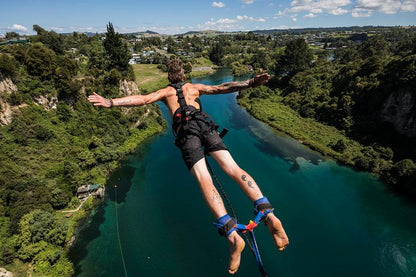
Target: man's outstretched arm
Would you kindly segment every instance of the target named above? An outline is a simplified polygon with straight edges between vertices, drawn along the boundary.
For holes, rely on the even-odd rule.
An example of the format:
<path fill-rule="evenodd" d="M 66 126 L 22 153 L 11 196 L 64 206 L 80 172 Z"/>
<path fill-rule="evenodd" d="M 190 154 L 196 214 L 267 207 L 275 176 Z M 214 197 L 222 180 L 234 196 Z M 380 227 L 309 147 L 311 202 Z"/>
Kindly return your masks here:
<path fill-rule="evenodd" d="M 243 81 L 237 82 L 229 82 L 218 85 L 211 86 L 200 84 L 199 83 L 198 88 L 201 94 L 221 94 L 233 92 L 252 87 L 255 87 L 266 84 L 270 78 L 270 75 L 266 73 L 260 74 L 261 72 L 258 75 L 251 79 Z"/>
<path fill-rule="evenodd" d="M 118 98 L 110 99 L 112 98 L 106 98 L 94 92 L 93 94 L 88 96 L 88 100 L 95 106 L 100 106 L 108 108 L 115 106 L 123 106 L 127 107 L 132 106 L 140 106 L 152 103 L 161 100 L 164 96 L 163 90 L 158 90 L 158 91 L 145 95 L 135 95 Z"/>

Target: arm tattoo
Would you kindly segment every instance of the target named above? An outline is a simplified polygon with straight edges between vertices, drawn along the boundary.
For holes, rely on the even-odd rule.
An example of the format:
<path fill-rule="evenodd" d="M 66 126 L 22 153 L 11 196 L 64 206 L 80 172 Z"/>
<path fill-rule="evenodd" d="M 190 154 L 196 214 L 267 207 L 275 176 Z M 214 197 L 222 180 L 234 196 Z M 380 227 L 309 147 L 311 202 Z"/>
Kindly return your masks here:
<path fill-rule="evenodd" d="M 155 92 L 150 99 L 150 100 L 154 100 L 153 99 L 158 97 L 159 96 L 159 92 Z"/>
<path fill-rule="evenodd" d="M 222 93 L 231 92 L 238 91 L 238 90 L 250 87 L 250 80 L 245 80 L 247 81 L 235 82 L 229 82 L 221 84 L 217 86 L 218 90 L 219 93 L 224 92 Z"/>
<path fill-rule="evenodd" d="M 121 106 L 125 105 L 129 105 L 132 101 L 129 99 L 126 99 L 122 100 L 118 100 L 117 105 Z"/>

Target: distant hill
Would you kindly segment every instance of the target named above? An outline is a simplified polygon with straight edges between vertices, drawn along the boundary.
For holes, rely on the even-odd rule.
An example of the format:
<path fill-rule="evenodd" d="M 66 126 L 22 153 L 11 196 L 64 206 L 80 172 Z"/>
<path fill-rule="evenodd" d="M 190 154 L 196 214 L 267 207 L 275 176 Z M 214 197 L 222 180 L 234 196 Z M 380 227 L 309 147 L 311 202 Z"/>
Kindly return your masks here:
<path fill-rule="evenodd" d="M 163 35 L 153 31 L 147 30 L 144 32 L 139 32 L 127 33 L 124 35 L 128 35 L 143 36 L 163 36 Z"/>
<path fill-rule="evenodd" d="M 211 30 L 204 30 L 200 31 L 189 31 L 183 34 L 180 35 L 212 35 L 221 34 L 225 33 L 223 31 Z"/>
<path fill-rule="evenodd" d="M 229 31 L 209 30 L 193 31 L 189 31 L 185 33 L 177 34 L 172 36 L 198 35 L 203 36 L 205 35 L 212 36 L 228 34 L 238 34 L 252 32 L 256 34 L 262 34 L 266 35 L 278 33 L 283 33 L 283 32 L 292 34 L 310 32 L 318 31 L 321 32 L 338 32 L 342 31 L 361 32 L 372 30 L 373 29 L 390 28 L 393 26 L 373 26 L 360 26 L 338 27 L 328 27 L 306 28 L 299 28 L 293 29 L 289 28 L 285 29 L 266 29 L 262 30 L 240 31 Z M 150 36 L 170 36 L 149 30 L 143 32 L 139 32 L 125 33 L 125 35 Z M 100 33 L 86 32 L 84 33 L 88 36 L 94 36 Z M 74 33 L 62 33 L 62 35 L 70 35 Z"/>
<path fill-rule="evenodd" d="M 308 28 L 304 28 L 291 29 L 289 28 L 285 29 L 281 29 L 259 30 L 254 30 L 251 32 L 258 34 L 270 34 L 282 32 L 297 33 L 309 32 L 318 31 L 323 32 L 338 31 L 336 32 L 343 31 L 362 31 L 377 28 L 377 29 L 384 28 L 390 28 L 392 27 L 384 26 L 352 26 L 348 27 L 330 27 Z"/>

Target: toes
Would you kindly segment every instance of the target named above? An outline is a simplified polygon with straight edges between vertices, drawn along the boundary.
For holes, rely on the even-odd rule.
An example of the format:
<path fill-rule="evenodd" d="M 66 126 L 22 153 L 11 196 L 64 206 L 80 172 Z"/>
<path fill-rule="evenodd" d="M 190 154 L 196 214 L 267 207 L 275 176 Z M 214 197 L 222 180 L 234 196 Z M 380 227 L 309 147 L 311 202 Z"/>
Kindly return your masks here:
<path fill-rule="evenodd" d="M 287 247 L 287 245 L 279 248 L 277 249 L 280 251 L 284 251 Z"/>
<path fill-rule="evenodd" d="M 228 272 L 231 274 L 235 274 L 237 272 L 238 268 L 237 269 L 233 269 L 229 268 Z"/>

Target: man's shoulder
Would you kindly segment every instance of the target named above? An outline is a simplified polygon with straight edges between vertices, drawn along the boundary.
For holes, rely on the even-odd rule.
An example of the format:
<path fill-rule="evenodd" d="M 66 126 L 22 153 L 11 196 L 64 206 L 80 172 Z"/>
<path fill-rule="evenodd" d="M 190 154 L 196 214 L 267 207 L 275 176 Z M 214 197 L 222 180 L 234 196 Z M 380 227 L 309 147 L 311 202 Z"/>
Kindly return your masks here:
<path fill-rule="evenodd" d="M 189 88 L 199 89 L 205 85 L 198 83 L 193 84 L 195 83 L 187 83 L 183 86 L 187 86 Z"/>

